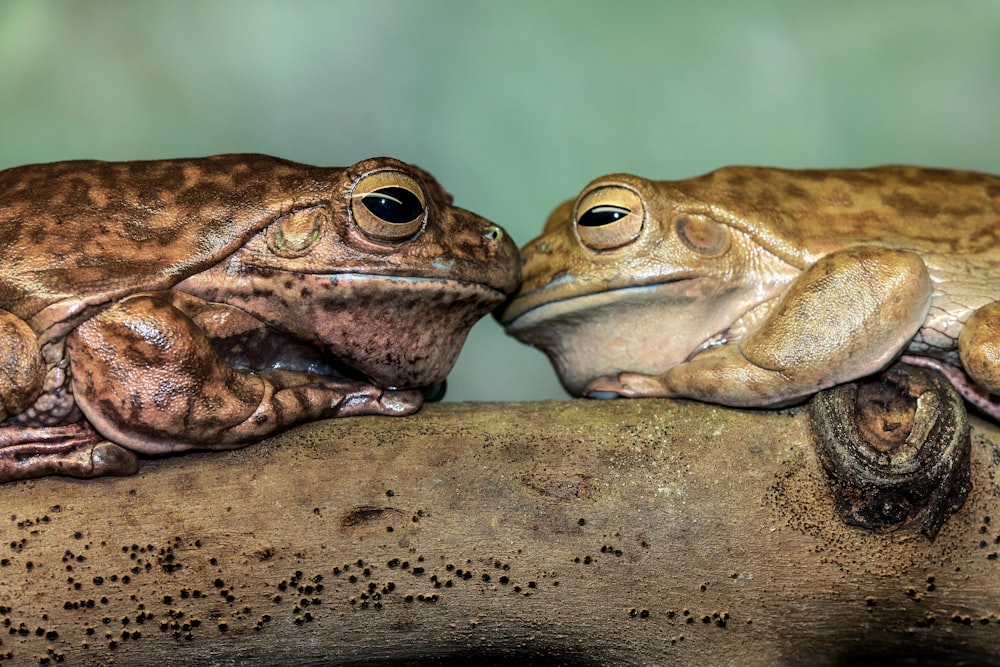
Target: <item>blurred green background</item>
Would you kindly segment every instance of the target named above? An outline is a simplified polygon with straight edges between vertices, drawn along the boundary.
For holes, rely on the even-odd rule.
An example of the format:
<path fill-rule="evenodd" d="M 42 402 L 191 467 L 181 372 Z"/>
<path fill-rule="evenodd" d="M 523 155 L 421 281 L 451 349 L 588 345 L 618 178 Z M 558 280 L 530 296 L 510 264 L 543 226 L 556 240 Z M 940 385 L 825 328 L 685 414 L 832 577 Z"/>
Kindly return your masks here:
<path fill-rule="evenodd" d="M 77 158 L 130 159 L 204 155 L 227 152 L 265 152 L 308 163 L 343 166 L 372 155 L 392 155 L 428 168 L 455 195 L 457 203 L 504 225 L 520 245 L 536 235 L 549 211 L 603 172 L 629 171 L 656 178 L 684 178 L 730 163 L 826 167 L 902 162 L 1000 172 L 1000 1 L 942 2 L 911 0 L 635 2 L 414 0 L 90 2 L 0 0 L 0 166 Z M 491 318 L 477 324 L 449 380 L 449 400 L 516 400 L 565 397 L 544 355 L 507 338 Z"/>

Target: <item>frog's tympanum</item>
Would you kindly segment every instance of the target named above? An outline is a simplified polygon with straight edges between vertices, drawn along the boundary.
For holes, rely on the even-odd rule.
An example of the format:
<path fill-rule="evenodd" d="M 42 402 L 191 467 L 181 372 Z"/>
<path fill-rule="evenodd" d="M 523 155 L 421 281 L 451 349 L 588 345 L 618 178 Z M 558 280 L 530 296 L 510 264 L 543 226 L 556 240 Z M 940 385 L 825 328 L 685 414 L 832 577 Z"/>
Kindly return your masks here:
<path fill-rule="evenodd" d="M 359 414 L 404 415 L 420 408 L 425 390 L 442 384 L 471 326 L 515 290 L 519 280 L 518 250 L 501 228 L 457 206 L 429 174 L 391 158 L 368 159 L 346 168 L 313 167 L 260 155 L 226 155 L 207 158 L 118 163 L 79 161 L 24 166 L 0 172 L 0 448 L 0 481 L 55 473 L 88 477 L 135 472 L 138 453 L 159 454 L 197 448 L 234 449 L 307 420 Z"/>
<path fill-rule="evenodd" d="M 1000 177 L 965 171 L 889 166 L 857 170 L 786 170 L 735 166 L 684 181 L 656 182 L 629 175 L 605 176 L 590 183 L 576 200 L 565 203 L 551 215 L 541 236 L 524 246 L 523 287 L 499 316 L 510 334 L 547 352 L 567 390 L 576 395 L 685 397 L 734 406 L 767 406 L 793 403 L 823 389 L 877 372 L 899 358 L 941 370 L 971 403 L 1000 418 Z"/>

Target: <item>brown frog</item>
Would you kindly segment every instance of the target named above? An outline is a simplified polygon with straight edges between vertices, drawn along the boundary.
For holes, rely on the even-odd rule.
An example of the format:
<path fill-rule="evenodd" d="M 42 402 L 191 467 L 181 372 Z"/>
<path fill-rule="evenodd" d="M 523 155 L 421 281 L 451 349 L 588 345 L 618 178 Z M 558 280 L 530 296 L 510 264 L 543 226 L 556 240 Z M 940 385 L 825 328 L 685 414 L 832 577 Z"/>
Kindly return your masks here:
<path fill-rule="evenodd" d="M 159 454 L 197 448 L 234 449 L 307 420 L 361 414 L 406 415 L 422 406 L 422 390 L 442 384 L 471 326 L 515 290 L 519 280 L 519 251 L 501 228 L 459 207 L 427 172 L 390 158 L 369 159 L 345 168 L 314 167 L 261 155 L 224 155 L 206 158 L 129 162 L 74 161 L 17 167 L 0 172 L 0 420 L 0 481 L 51 474 L 85 477 L 136 472 L 136 453 Z"/>
<path fill-rule="evenodd" d="M 547 352 L 567 390 L 576 395 L 686 397 L 735 406 L 787 405 L 828 387 L 879 371 L 898 358 L 942 371 L 969 400 L 996 418 L 1000 416 L 1000 177 L 981 173 L 899 166 L 854 170 L 788 170 L 734 166 L 684 181 L 652 181 L 623 173 L 599 178 L 551 215 L 541 236 L 524 246 L 523 285 L 499 317 L 510 334 Z"/>

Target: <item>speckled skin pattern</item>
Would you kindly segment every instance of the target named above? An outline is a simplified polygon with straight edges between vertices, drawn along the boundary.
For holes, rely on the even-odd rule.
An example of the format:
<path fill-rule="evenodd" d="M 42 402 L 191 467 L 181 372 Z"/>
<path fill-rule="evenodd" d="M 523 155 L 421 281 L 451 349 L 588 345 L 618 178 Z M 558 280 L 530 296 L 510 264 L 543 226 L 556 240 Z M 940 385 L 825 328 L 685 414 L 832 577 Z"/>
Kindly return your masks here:
<path fill-rule="evenodd" d="M 523 285 L 500 317 L 510 334 L 547 352 L 570 393 L 594 396 L 676 396 L 739 406 L 779 405 L 794 402 L 825 388 L 876 372 L 898 358 L 942 370 L 965 396 L 988 413 L 1000 418 L 1000 197 L 1000 177 L 982 173 L 900 166 L 855 170 L 790 170 L 734 166 L 684 181 L 652 181 L 623 173 L 599 178 L 551 215 L 541 235 L 524 246 Z"/>
<path fill-rule="evenodd" d="M 238 447 L 306 420 L 355 414 L 407 414 L 421 407 L 421 390 L 444 382 L 471 326 L 515 290 L 519 281 L 518 249 L 500 227 L 452 204 L 451 198 L 427 172 L 390 158 L 373 158 L 345 168 L 312 167 L 262 155 L 223 155 L 205 158 L 136 162 L 75 161 L 23 166 L 0 172 L 0 420 L 0 481 L 56 473 L 91 476 L 134 472 L 134 451 L 154 454 L 188 449 Z"/>

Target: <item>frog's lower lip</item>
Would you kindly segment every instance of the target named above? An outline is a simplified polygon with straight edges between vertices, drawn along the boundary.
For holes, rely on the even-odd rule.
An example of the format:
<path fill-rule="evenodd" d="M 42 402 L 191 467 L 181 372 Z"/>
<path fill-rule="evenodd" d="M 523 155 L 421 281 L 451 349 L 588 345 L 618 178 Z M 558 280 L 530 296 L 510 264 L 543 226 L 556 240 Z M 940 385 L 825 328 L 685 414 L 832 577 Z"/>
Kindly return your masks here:
<path fill-rule="evenodd" d="M 421 290 L 439 290 L 443 292 L 466 292 L 471 291 L 481 294 L 484 302 L 492 301 L 498 304 L 505 300 L 507 295 L 497 288 L 481 283 L 450 278 L 411 276 L 403 276 L 368 273 L 350 273 L 321 274 L 331 280 L 343 280 L 350 283 L 357 282 L 377 282 L 383 285 L 397 284 L 401 288 L 412 287 Z"/>
<path fill-rule="evenodd" d="M 513 329 L 531 325 L 529 321 L 542 321 L 549 318 L 549 312 L 552 316 L 584 306 L 589 297 L 598 298 L 605 294 L 609 299 L 632 292 L 648 291 L 655 288 L 683 281 L 687 276 L 666 280 L 660 279 L 618 287 L 596 286 L 591 290 L 571 294 L 564 297 L 549 298 L 543 302 L 538 299 L 560 284 L 557 280 L 529 292 L 519 295 L 509 302 L 497 318 L 506 329 Z"/>

